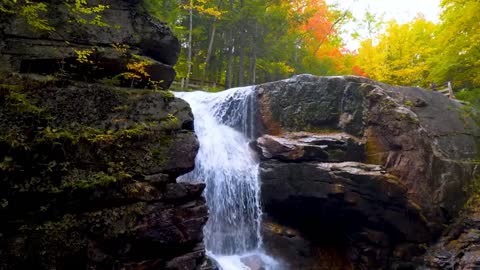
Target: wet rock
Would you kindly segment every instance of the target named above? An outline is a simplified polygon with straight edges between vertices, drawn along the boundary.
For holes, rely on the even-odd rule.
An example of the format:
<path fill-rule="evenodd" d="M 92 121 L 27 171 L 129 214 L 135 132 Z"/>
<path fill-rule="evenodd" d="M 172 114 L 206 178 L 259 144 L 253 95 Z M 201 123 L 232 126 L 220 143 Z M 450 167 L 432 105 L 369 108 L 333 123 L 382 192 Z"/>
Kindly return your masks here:
<path fill-rule="evenodd" d="M 479 209 L 469 209 L 462 214 L 446 231 L 436 244 L 429 248 L 428 252 L 423 259 L 423 265 L 421 269 L 429 270 L 438 269 L 458 269 L 462 270 L 471 269 L 476 269 L 480 268 L 480 232 L 479 228 L 480 220 L 480 213 Z"/>
<path fill-rule="evenodd" d="M 355 162 L 327 163 L 306 162 L 298 163 L 287 163 L 270 160 L 261 164 L 260 174 L 262 181 L 262 202 L 266 216 L 280 224 L 285 224 L 297 230 L 290 238 L 287 233 L 279 234 L 266 233 L 265 245 L 269 251 L 284 259 L 290 268 L 303 267 L 307 268 L 319 262 L 311 258 L 317 249 L 330 254 L 334 253 L 339 262 L 346 261 L 358 268 L 362 266 L 374 269 L 388 263 L 389 249 L 396 244 L 404 242 L 412 242 L 418 245 L 429 240 L 429 227 L 419 208 L 408 199 L 405 187 L 392 175 L 386 174 L 380 166 Z M 355 259 L 347 259 L 349 254 L 357 254 Z M 407 255 L 407 260 L 419 254 L 415 253 Z M 303 266 L 294 262 L 302 261 Z M 310 254 L 295 256 L 291 254 Z M 287 247 L 279 250 L 280 245 Z"/>
<path fill-rule="evenodd" d="M 321 137 L 334 133 L 345 133 L 352 137 L 357 138 L 365 145 L 364 158 L 357 161 L 381 165 L 391 174 L 395 175 L 408 188 L 408 197 L 424 209 L 424 215 L 439 225 L 456 215 L 467 198 L 462 188 L 474 178 L 475 168 L 468 160 L 475 159 L 478 155 L 476 139 L 480 134 L 480 129 L 471 118 L 462 113 L 462 105 L 437 93 L 416 88 L 390 86 L 364 78 L 348 76 L 342 77 L 318 77 L 310 75 L 299 75 L 290 79 L 256 86 L 259 122 L 257 129 L 264 135 L 272 135 L 286 139 L 288 133 L 307 132 Z M 268 156 L 278 154 L 282 159 L 289 155 L 294 157 L 298 156 L 298 147 L 292 147 L 290 142 L 280 148 L 278 140 L 272 141 L 270 136 L 269 141 L 262 139 L 264 143 L 270 142 L 272 153 L 265 152 Z M 407 106 L 415 102 L 428 106 Z"/>
<path fill-rule="evenodd" d="M 336 218 L 348 220 L 353 217 L 358 217 L 357 226 L 361 226 L 361 220 L 365 220 L 372 228 L 381 227 L 390 228 L 387 233 L 396 234 L 400 237 L 412 241 L 421 242 L 428 239 L 428 231 L 426 222 L 420 214 L 420 209 L 408 200 L 405 187 L 394 176 L 382 173 L 382 169 L 378 166 L 352 162 L 332 163 L 310 163 L 288 164 L 273 161 L 269 161 L 261 164 L 262 194 L 262 201 L 266 211 L 274 216 L 303 215 L 305 219 L 309 218 L 314 220 L 317 212 L 319 221 L 324 218 L 332 220 Z M 334 213 L 336 207 L 339 213 Z M 348 217 L 346 213 L 353 216 Z"/>
<path fill-rule="evenodd" d="M 445 223 L 456 217 L 467 199 L 465 188 L 476 177 L 477 171 L 471 161 L 479 155 L 477 145 L 480 129 L 473 119 L 462 113 L 462 105 L 435 92 L 414 88 L 392 86 L 359 77 L 318 77 L 310 75 L 299 75 L 290 79 L 256 86 L 256 110 L 258 139 L 252 147 L 261 154 L 260 175 L 262 180 L 261 191 L 266 223 L 290 228 L 296 232 L 291 238 L 274 230 L 265 229 L 265 246 L 273 254 L 289 263 L 291 269 L 332 269 L 333 266 L 321 266 L 317 260 L 319 252 L 336 255 L 331 257 L 344 269 L 414 269 L 421 264 L 421 257 L 429 243 L 442 232 Z M 476 253 L 470 253 L 466 258 L 473 258 Z"/>
<path fill-rule="evenodd" d="M 258 255 L 249 255 L 251 256 L 247 256 L 240 258 L 241 262 L 251 270 L 265 270 L 265 266 L 263 261 L 261 257 Z"/>
<path fill-rule="evenodd" d="M 363 158 L 363 149 L 364 145 L 357 139 L 347 134 L 315 134 L 302 132 L 304 133 L 292 133 L 284 134 L 282 137 L 269 135 L 264 135 L 257 139 L 257 143 L 256 148 L 261 150 L 260 153 L 263 158 L 268 159 L 277 159 L 285 161 L 326 161 L 330 162 L 349 161 L 361 161 Z"/>
<path fill-rule="evenodd" d="M 0 173 L 0 220 L 0 269 L 205 269 L 206 257 L 203 243 L 203 227 L 208 217 L 208 210 L 202 195 L 205 184 L 191 185 L 174 181 L 179 174 L 192 170 L 199 145 L 191 126 L 183 124 L 194 121 L 187 103 L 172 97 L 167 97 L 161 92 L 120 89 L 99 85 L 12 75 L 0 78 L 0 158 L 14 161 L 17 167 Z M 22 145 L 12 144 L 4 139 L 13 137 Z M 20 110 L 18 97 L 23 102 Z"/>

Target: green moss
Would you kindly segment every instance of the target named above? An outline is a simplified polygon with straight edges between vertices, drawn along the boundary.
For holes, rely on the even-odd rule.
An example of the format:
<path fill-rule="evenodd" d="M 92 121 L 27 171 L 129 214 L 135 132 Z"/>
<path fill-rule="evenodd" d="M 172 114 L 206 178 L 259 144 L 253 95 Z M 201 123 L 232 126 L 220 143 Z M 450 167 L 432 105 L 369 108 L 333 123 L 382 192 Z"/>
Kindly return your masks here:
<path fill-rule="evenodd" d="M 81 142 L 88 142 L 93 144 L 102 143 L 114 143 L 126 139 L 139 138 L 149 133 L 151 126 L 145 123 L 137 123 L 131 127 L 117 130 L 104 130 L 86 126 L 82 126 L 76 130 L 66 129 L 58 129 L 47 127 L 41 130 L 37 139 L 37 143 L 48 142 L 65 142 L 67 141 L 73 144 L 77 144 Z"/>
<path fill-rule="evenodd" d="M 406 99 L 408 100 L 405 100 L 404 105 L 408 106 L 409 107 L 413 107 L 414 105 L 414 103 L 410 100 Z"/>
<path fill-rule="evenodd" d="M 467 193 L 468 199 L 465 205 L 465 208 L 470 209 L 479 209 L 480 207 L 480 177 L 475 177 L 463 190 Z"/>
<path fill-rule="evenodd" d="M 112 238 L 120 236 L 118 235 L 132 234 L 138 223 L 137 219 L 144 216 L 146 204 L 143 202 L 139 202 L 134 204 L 113 208 L 106 209 L 99 211 L 88 213 L 85 215 L 88 225 L 90 233 L 96 234 L 106 238 Z"/>
<path fill-rule="evenodd" d="M 151 148 L 147 155 L 147 159 L 151 161 L 149 162 L 156 165 L 154 166 L 163 166 L 169 160 L 169 156 L 168 158 L 170 148 L 173 142 L 173 140 L 172 136 L 164 135 L 165 136 L 161 136 L 159 140 L 159 144 L 156 145 Z"/>
<path fill-rule="evenodd" d="M 5 106 L 9 107 L 12 110 L 18 113 L 25 113 L 38 114 L 44 111 L 42 109 L 31 103 L 31 100 L 23 93 L 19 92 L 17 88 L 9 88 L 8 94 L 4 95 L 5 101 Z"/>
<path fill-rule="evenodd" d="M 116 182 L 117 182 L 118 176 L 110 175 L 103 172 L 97 172 L 90 176 L 85 178 L 77 179 L 73 179 L 69 181 L 66 181 L 62 183 L 62 189 L 66 188 L 70 188 L 74 190 L 77 189 L 88 189 L 100 187 L 104 187 Z"/>
<path fill-rule="evenodd" d="M 172 114 L 168 114 L 167 118 L 162 121 L 161 120 L 160 127 L 161 129 L 166 130 L 175 130 L 180 128 L 180 123 L 177 117 L 176 117 Z"/>
<path fill-rule="evenodd" d="M 170 91 L 164 90 L 166 91 L 160 91 L 162 98 L 170 100 L 173 100 L 175 98 L 174 94 Z"/>

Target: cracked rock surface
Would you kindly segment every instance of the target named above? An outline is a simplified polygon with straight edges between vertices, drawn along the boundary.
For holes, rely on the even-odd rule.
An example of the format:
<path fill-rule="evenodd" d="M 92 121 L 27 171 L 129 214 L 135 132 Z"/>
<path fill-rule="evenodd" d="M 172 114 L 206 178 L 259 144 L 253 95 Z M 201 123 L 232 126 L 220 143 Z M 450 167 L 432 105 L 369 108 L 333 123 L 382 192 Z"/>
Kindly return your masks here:
<path fill-rule="evenodd" d="M 299 75 L 287 80 L 269 83 L 257 86 L 257 139 L 253 146 L 260 155 L 261 196 L 264 212 L 264 225 L 265 245 L 271 254 L 281 259 L 288 269 L 415 269 L 423 265 L 423 257 L 430 243 L 437 241 L 445 226 L 458 216 L 467 198 L 464 188 L 476 177 L 477 170 L 474 161 L 478 155 L 477 142 L 480 130 L 475 121 L 463 113 L 460 104 L 437 93 L 417 88 L 397 87 L 357 77 L 318 77 L 310 75 Z M 473 265 L 468 261 L 476 255 L 472 251 L 463 257 L 464 264 Z"/>

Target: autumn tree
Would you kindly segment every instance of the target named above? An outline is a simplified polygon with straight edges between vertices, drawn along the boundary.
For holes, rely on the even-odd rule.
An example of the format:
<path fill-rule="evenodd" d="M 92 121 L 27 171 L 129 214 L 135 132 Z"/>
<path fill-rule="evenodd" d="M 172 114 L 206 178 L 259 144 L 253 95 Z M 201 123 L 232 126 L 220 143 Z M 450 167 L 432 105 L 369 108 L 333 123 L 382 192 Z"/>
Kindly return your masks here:
<path fill-rule="evenodd" d="M 386 32 L 379 37 L 378 44 L 374 45 L 370 38 L 362 42 L 358 54 L 358 63 L 370 78 L 393 84 L 412 86 L 428 86 L 428 82 L 427 78 L 430 72 L 429 58 L 433 55 L 435 50 L 434 46 L 435 42 L 434 36 L 435 24 L 426 20 L 423 16 L 418 16 L 414 21 L 401 25 L 394 21 L 389 22 Z"/>
<path fill-rule="evenodd" d="M 455 86 L 459 88 L 480 88 L 480 7 L 480 2 L 476 0 L 465 0 L 459 1 L 455 0 L 443 0 L 441 4 L 443 11 L 441 18 L 442 21 L 437 32 L 437 41 L 438 53 L 432 59 L 432 72 L 430 79 L 438 82 L 447 81 L 453 81 Z"/>

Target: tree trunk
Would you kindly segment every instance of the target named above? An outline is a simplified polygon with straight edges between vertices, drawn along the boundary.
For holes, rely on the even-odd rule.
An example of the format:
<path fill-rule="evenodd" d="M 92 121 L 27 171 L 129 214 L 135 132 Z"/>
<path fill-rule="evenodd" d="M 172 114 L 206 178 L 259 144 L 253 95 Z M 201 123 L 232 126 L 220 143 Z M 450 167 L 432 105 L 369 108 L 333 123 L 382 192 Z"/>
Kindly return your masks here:
<path fill-rule="evenodd" d="M 237 82 L 238 82 L 237 86 L 243 86 L 244 84 L 244 66 L 245 50 L 244 41 L 246 37 L 245 36 L 245 24 L 243 24 L 239 26 L 240 30 L 238 33 L 238 47 L 239 53 L 238 74 L 238 78 Z M 244 4 L 244 0 L 240 0 L 240 8 L 242 9 Z"/>
<path fill-rule="evenodd" d="M 210 59 L 212 54 L 214 41 L 215 39 L 216 28 L 216 24 L 218 17 L 214 17 L 213 20 L 211 28 L 210 38 L 208 46 L 207 53 L 204 64 L 203 72 L 202 77 L 202 85 L 203 85 L 206 79 L 207 75 L 207 70 L 210 63 Z M 219 0 L 217 5 L 217 9 L 220 9 L 221 3 L 222 5 L 223 0 Z"/>
<path fill-rule="evenodd" d="M 228 89 L 232 87 L 233 64 L 232 63 L 233 59 L 234 47 L 234 43 L 233 38 L 234 40 L 233 34 L 233 30 L 230 28 L 227 39 L 228 52 L 227 57 L 227 67 L 225 85 L 226 89 Z M 230 12 L 233 12 L 233 7 L 234 1 L 230 0 Z"/>
<path fill-rule="evenodd" d="M 250 64 L 250 84 L 253 85 L 256 83 L 256 56 L 257 58 L 256 52 L 257 54 L 256 47 L 257 33 L 258 29 L 257 28 L 258 26 L 256 22 L 255 23 L 254 29 L 255 27 L 254 34 L 252 40 L 252 52 Z"/>
<path fill-rule="evenodd" d="M 202 81 L 202 85 L 203 85 L 206 79 L 207 69 L 210 59 L 213 47 L 214 40 L 216 29 L 216 24 L 215 24 L 217 19 L 215 17 L 212 24 L 211 34 L 207 52 L 207 53 L 204 64 L 203 70 Z"/>
<path fill-rule="evenodd" d="M 232 31 L 230 30 L 228 40 L 228 42 L 227 63 L 226 80 L 225 85 L 227 90 L 228 89 L 232 87 L 232 69 L 233 63 L 232 65 L 233 57 Z"/>
<path fill-rule="evenodd" d="M 191 70 L 191 68 L 192 62 L 191 64 L 192 56 L 192 42 L 193 22 L 193 0 L 190 0 L 189 13 L 189 26 L 188 41 L 188 45 L 187 64 L 186 85 L 187 89 L 189 86 L 189 82 Z"/>
<path fill-rule="evenodd" d="M 245 50 L 243 46 L 243 43 L 244 42 L 240 41 L 242 44 L 238 44 L 240 45 L 239 52 L 239 62 L 238 69 L 239 67 L 238 74 L 238 86 L 243 86 L 244 84 L 244 66 Z M 243 40 L 244 37 L 240 37 L 240 40 Z"/>

